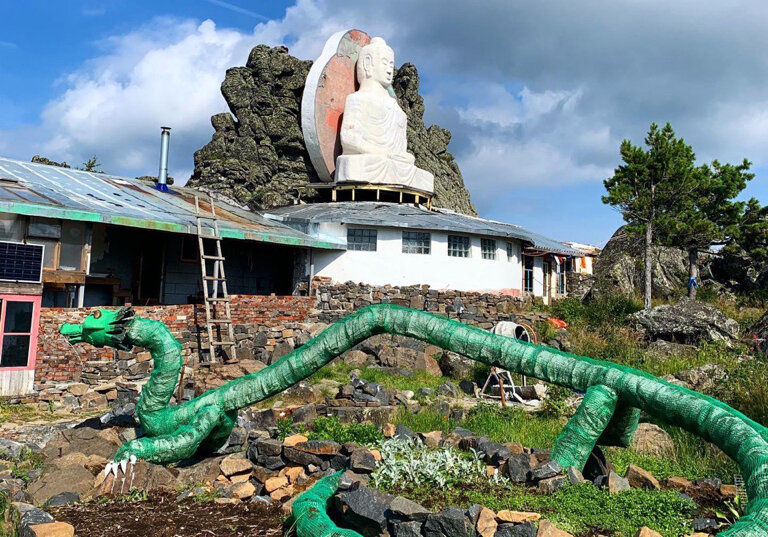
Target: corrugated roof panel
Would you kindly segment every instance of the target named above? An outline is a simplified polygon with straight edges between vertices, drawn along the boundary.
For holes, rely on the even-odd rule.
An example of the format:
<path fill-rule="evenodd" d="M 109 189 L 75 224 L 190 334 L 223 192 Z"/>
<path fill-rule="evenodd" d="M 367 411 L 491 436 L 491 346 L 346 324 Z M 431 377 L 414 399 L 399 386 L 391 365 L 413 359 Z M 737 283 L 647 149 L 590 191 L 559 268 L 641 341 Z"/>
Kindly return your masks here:
<path fill-rule="evenodd" d="M 316 223 L 325 222 L 432 230 L 439 230 L 486 236 L 515 238 L 529 243 L 533 248 L 566 255 L 582 255 L 580 252 L 558 241 L 530 231 L 519 226 L 465 215 L 444 209 L 429 210 L 421 206 L 380 202 L 337 202 L 333 203 L 317 203 L 278 208 L 270 210 L 264 213 L 286 221 L 299 221 Z"/>
<path fill-rule="evenodd" d="M 28 163 L 0 157 L 0 212 L 32 215 L 162 230 L 172 232 L 196 234 L 194 195 L 201 193 L 184 187 L 172 187 L 172 193 L 162 193 L 143 181 L 34 163 Z M 217 200 L 216 205 L 221 235 L 226 238 L 333 249 L 344 248 L 344 241 L 320 240 L 256 213 L 241 209 Z M 212 225 L 204 221 L 203 227 L 212 233 Z M 209 203 L 203 202 L 203 211 L 210 211 Z"/>

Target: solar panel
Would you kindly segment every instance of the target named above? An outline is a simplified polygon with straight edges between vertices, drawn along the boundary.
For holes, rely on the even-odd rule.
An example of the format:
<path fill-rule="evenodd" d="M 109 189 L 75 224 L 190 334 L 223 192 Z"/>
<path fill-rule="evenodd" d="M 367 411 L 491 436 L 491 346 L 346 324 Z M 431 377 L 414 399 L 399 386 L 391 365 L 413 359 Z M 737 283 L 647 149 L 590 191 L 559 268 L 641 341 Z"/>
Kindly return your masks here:
<path fill-rule="evenodd" d="M 38 283 L 42 281 L 42 270 L 44 246 L 36 244 L 26 244 L 11 242 L 0 241 L 0 280 L 5 281 Z"/>

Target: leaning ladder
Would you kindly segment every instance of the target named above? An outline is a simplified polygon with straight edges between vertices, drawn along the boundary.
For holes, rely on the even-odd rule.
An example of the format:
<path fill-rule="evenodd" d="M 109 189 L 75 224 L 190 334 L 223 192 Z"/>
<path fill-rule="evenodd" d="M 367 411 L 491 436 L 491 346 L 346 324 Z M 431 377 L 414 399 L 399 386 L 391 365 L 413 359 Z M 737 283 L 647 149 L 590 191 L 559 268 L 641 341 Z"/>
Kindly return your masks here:
<path fill-rule="evenodd" d="M 215 349 L 220 346 L 228 361 L 236 361 L 236 350 L 233 324 L 231 318 L 230 304 L 231 300 L 228 294 L 221 244 L 221 239 L 213 198 L 209 199 L 211 210 L 210 214 L 203 213 L 200 208 L 199 196 L 195 196 L 196 220 L 203 289 L 203 296 L 211 360 L 215 359 L 216 354 Z M 204 220 L 212 221 L 213 235 L 204 235 L 202 223 Z M 213 240 L 215 244 L 215 252 L 212 256 L 206 253 L 205 240 Z M 213 261 L 213 275 L 208 274 L 208 261 Z M 227 332 L 227 338 L 223 339 L 223 332 Z M 224 348 L 229 348 L 229 353 L 224 353 Z M 209 290 L 209 281 L 213 286 Z M 219 294 L 219 283 L 221 288 L 221 294 Z M 222 324 L 226 329 L 222 330 Z"/>

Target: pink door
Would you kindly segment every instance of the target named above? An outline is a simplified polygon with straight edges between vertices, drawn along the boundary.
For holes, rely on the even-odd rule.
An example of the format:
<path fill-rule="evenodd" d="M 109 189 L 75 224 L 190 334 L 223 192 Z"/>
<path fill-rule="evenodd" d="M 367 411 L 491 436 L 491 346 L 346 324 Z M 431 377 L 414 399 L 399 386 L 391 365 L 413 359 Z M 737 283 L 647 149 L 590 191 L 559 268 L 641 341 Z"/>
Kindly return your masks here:
<path fill-rule="evenodd" d="M 41 296 L 0 294 L 0 395 L 17 395 L 31 392 L 34 379 L 34 372 L 36 359 L 37 339 L 41 302 Z"/>

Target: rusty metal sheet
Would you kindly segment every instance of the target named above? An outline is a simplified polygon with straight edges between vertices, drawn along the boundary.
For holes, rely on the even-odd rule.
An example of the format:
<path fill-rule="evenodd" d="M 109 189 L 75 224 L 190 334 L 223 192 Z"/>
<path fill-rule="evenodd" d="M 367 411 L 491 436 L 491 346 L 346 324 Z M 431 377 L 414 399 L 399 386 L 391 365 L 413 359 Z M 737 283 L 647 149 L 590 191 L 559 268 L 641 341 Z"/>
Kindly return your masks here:
<path fill-rule="evenodd" d="M 139 180 L 15 160 L 0 157 L 0 212 L 105 223 L 117 225 L 191 234 L 197 234 L 194 200 L 195 193 L 203 197 L 207 195 L 184 187 L 172 187 L 172 192 L 164 193 L 155 189 L 153 184 Z M 256 213 L 216 201 L 217 215 L 221 237 L 329 249 L 344 249 L 344 241 L 318 239 Z M 213 228 L 211 222 L 203 221 L 204 231 L 212 234 Z M 210 211 L 210 204 L 204 200 L 203 211 Z"/>

